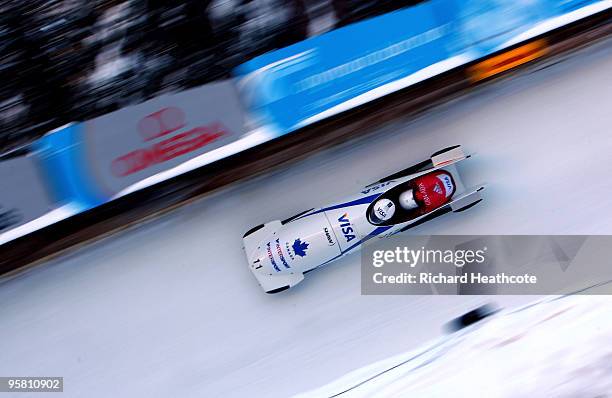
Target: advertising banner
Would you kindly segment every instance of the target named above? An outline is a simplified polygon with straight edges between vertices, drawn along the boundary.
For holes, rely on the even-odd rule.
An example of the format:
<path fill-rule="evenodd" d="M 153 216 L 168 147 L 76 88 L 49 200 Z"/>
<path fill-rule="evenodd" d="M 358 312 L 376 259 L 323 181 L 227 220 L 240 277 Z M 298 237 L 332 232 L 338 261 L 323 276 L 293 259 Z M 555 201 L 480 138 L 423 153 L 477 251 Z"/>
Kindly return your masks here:
<path fill-rule="evenodd" d="M 241 87 L 246 103 L 253 107 L 257 123 L 273 125 L 282 134 L 309 124 L 323 113 L 337 113 L 346 106 L 346 102 L 366 94 L 372 90 L 406 77 L 428 66 L 449 58 L 444 39 L 448 36 L 450 27 L 450 13 L 436 13 L 436 0 L 404 10 L 394 12 L 339 29 L 257 58 L 238 67 L 236 73 L 242 77 Z"/>
<path fill-rule="evenodd" d="M 612 5 L 610 1 L 579 0 L 537 0 L 526 2 L 503 0 L 432 0 L 421 4 L 360 22 L 258 57 L 238 67 L 234 72 L 240 79 L 241 93 L 257 126 L 266 125 L 279 136 L 381 97 L 467 63 L 495 53 L 554 29 L 608 8 Z"/>
<path fill-rule="evenodd" d="M 83 123 L 84 151 L 96 185 L 109 198 L 129 185 L 236 140 L 245 133 L 243 113 L 234 86 L 229 80 L 189 90 L 176 94 L 161 96 L 140 104 Z"/>
<path fill-rule="evenodd" d="M 58 200 L 76 203 L 82 209 L 91 208 L 109 200 L 128 187 L 203 154 L 235 141 L 244 135 L 244 117 L 234 86 L 230 81 L 222 81 L 175 94 L 165 95 L 150 100 L 85 122 L 71 125 L 44 137 L 36 146 Z"/>
<path fill-rule="evenodd" d="M 0 233 L 4 232 L 9 229 L 15 228 L 39 217 L 53 209 L 56 205 L 47 193 L 45 184 L 34 160 L 26 155 L 0 162 Z"/>
<path fill-rule="evenodd" d="M 76 214 L 75 209 L 71 206 L 58 201 L 50 191 L 44 174 L 42 174 L 37 159 L 32 155 L 12 158 L 0 161 L 0 245 L 36 230 L 52 224 Z"/>

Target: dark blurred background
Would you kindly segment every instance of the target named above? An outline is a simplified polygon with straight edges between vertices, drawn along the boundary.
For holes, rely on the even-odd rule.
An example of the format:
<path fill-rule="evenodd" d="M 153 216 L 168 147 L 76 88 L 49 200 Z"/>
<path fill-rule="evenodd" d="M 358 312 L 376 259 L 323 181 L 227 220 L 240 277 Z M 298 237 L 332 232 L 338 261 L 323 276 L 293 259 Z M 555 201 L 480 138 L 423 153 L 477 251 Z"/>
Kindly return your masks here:
<path fill-rule="evenodd" d="M 314 35 L 372 16 L 415 4 L 418 0 L 127 0 L 116 0 L 0 0 L 0 104 L 0 153 L 22 145 L 54 128 L 69 122 L 85 120 L 147 99 L 165 92 L 173 92 L 227 77 L 235 66 L 267 51 L 286 46 Z"/>

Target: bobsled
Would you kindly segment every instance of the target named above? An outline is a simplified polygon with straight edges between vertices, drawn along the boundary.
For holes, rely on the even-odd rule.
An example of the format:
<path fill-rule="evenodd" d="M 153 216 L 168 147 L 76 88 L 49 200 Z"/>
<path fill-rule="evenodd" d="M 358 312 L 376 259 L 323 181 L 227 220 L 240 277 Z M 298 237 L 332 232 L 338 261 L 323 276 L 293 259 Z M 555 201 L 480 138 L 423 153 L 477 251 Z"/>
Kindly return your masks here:
<path fill-rule="evenodd" d="M 276 220 L 251 228 L 243 237 L 244 249 L 250 270 L 266 293 L 277 293 L 293 287 L 303 280 L 305 274 L 358 250 L 365 244 L 375 238 L 380 239 L 400 233 L 435 218 L 451 212 L 462 212 L 482 201 L 481 192 L 485 185 L 466 188 L 460 178 L 457 163 L 472 157 L 465 154 L 461 146 L 453 146 L 434 153 L 430 158 L 366 186 L 357 194 L 331 205 L 308 210 L 282 221 Z"/>

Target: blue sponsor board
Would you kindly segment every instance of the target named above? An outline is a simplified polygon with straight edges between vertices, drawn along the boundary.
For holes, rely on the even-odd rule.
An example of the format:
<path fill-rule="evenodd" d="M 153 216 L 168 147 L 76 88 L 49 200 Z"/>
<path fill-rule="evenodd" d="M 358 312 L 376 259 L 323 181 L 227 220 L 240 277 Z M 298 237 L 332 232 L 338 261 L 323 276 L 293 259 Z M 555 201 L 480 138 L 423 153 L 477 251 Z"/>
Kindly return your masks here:
<path fill-rule="evenodd" d="M 563 14 L 568 13 L 592 4 L 600 2 L 597 0 L 549 0 L 550 6 L 556 14 Z"/>
<path fill-rule="evenodd" d="M 70 203 L 79 211 L 84 211 L 100 205 L 108 201 L 108 197 L 99 191 L 93 180 L 88 161 L 82 143 L 84 139 L 83 123 L 73 123 L 44 136 L 33 144 L 33 149 L 50 188 L 54 200 L 59 203 Z"/>
<path fill-rule="evenodd" d="M 342 104 L 348 99 L 360 96 L 375 88 L 400 79 L 439 61 L 449 57 L 445 44 L 445 39 L 450 29 L 451 13 L 436 13 L 438 1 L 433 1 L 409 9 L 395 12 L 330 32 L 324 35 L 312 38 L 283 49 L 264 55 L 238 67 L 237 73 L 245 78 L 244 83 L 249 91 L 248 96 L 254 99 L 250 104 L 257 108 L 261 124 L 272 124 L 283 133 L 301 127 L 305 121 L 323 111 Z"/>
<path fill-rule="evenodd" d="M 541 23 L 600 1 L 590 0 L 537 0 L 525 1 L 503 0 L 431 0 L 420 5 L 387 14 L 354 24 L 258 57 L 238 67 L 234 72 L 240 79 L 242 95 L 257 125 L 266 126 L 278 136 L 282 135 L 428 78 L 452 68 L 494 53 L 516 43 L 516 39 Z"/>
<path fill-rule="evenodd" d="M 463 1 L 457 11 L 452 38 L 457 45 L 457 51 L 470 51 L 479 58 L 490 54 L 505 47 L 504 43 L 533 26 L 538 21 L 549 17 L 550 10 L 547 6 L 548 1 L 537 0 L 526 2 L 502 0 L 491 0 L 487 1 Z"/>

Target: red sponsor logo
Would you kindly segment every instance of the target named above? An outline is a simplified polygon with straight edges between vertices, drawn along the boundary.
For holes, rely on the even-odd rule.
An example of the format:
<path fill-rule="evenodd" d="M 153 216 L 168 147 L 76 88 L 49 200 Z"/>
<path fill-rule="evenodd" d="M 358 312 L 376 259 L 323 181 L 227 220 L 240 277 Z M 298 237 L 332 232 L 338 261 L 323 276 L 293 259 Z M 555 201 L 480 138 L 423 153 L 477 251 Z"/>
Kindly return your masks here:
<path fill-rule="evenodd" d="M 144 140 L 149 141 L 158 137 L 172 133 L 184 127 L 185 127 L 185 117 L 184 113 L 181 109 L 174 107 L 167 107 L 144 117 L 138 122 L 138 128 Z"/>
<path fill-rule="evenodd" d="M 228 133 L 220 123 L 216 123 L 206 126 L 197 126 L 186 131 L 180 132 L 186 125 L 184 112 L 177 108 L 169 107 L 148 115 L 139 121 L 138 128 L 145 142 L 170 134 L 174 135 L 146 148 L 137 149 L 113 160 L 111 168 L 113 174 L 120 177 L 126 176 L 197 150 L 209 144 Z"/>

